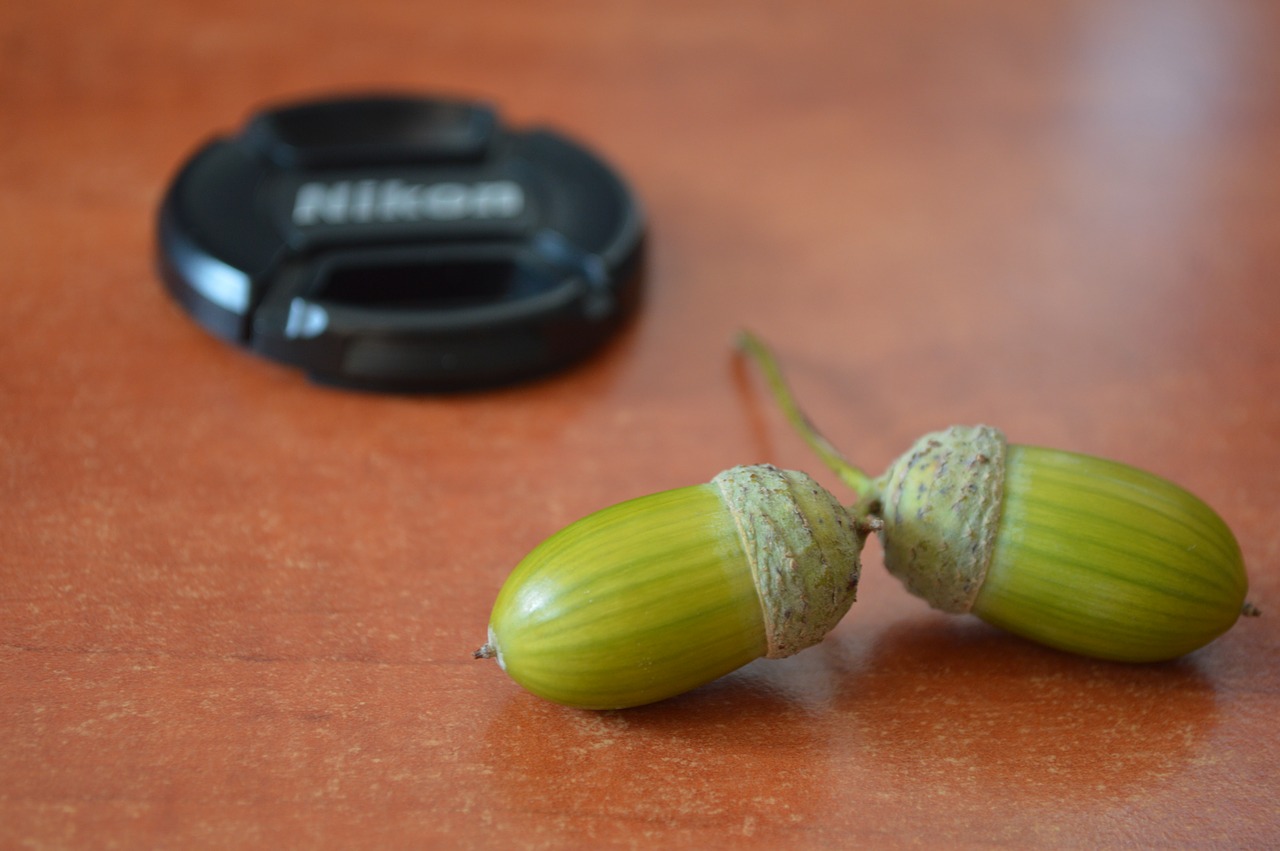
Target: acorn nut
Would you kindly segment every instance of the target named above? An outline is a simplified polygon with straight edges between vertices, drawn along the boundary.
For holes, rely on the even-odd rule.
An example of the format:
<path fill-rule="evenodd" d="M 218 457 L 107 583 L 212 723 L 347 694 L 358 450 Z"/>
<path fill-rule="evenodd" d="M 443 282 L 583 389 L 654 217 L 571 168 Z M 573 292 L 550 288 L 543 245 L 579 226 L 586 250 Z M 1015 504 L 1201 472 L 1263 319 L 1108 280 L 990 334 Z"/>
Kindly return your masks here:
<path fill-rule="evenodd" d="M 1059 450 L 1009 444 L 997 429 L 981 426 L 952 428 L 923 437 L 876 482 L 884 524 L 881 533 L 885 565 L 912 592 L 942 611 L 974 614 L 988 622 L 1040 643 L 1088 656 L 1126 662 L 1169 660 L 1201 647 L 1232 627 L 1243 609 L 1247 584 L 1240 548 L 1227 526 L 1211 508 L 1187 491 L 1155 475 L 1119 463 Z"/>
<path fill-rule="evenodd" d="M 885 566 L 913 593 L 942 611 L 974 615 L 1019 635 L 1059 649 L 1108 660 L 1142 662 L 1168 660 L 1203 646 L 1230 628 L 1242 613 L 1257 614 L 1245 600 L 1247 580 L 1240 547 L 1224 521 L 1202 500 L 1163 478 L 1119 463 L 1059 450 L 1008 444 L 1002 432 L 988 426 L 954 427 L 922 437 L 879 478 L 872 480 L 831 445 L 799 410 L 770 351 L 756 338 L 744 334 L 740 345 L 757 362 L 785 415 L 824 462 L 860 495 L 855 516 L 880 517 Z"/>
<path fill-rule="evenodd" d="M 836 625 L 854 602 L 860 571 L 860 551 L 874 524 L 857 524 L 838 500 L 805 474 L 761 465 L 732 468 L 706 484 L 660 492 L 603 509 L 561 530 L 534 549 L 516 568 L 499 592 L 491 617 L 487 643 L 476 652 L 477 658 L 495 658 L 508 675 L 533 694 L 570 706 L 598 709 L 630 707 L 668 698 L 720 677 L 760 657 L 784 658 L 818 642 Z"/>
<path fill-rule="evenodd" d="M 720 677 L 761 656 L 784 658 L 818 642 L 840 621 L 855 599 L 862 546 L 872 530 L 880 534 L 886 567 L 914 593 L 945 612 L 967 613 L 1051 647 L 1104 659 L 1135 662 L 1166 660 L 1197 649 L 1229 629 L 1242 613 L 1258 614 L 1245 600 L 1247 580 L 1239 545 L 1222 519 L 1194 495 L 1159 477 L 1118 463 L 1058 450 L 1008 444 L 1002 432 L 986 426 L 955 427 L 923 437 L 878 479 L 872 479 L 825 439 L 798 408 L 772 354 L 756 337 L 743 335 L 740 347 L 755 360 L 788 420 L 817 454 L 859 497 L 849 509 L 805 474 L 764 465 L 732 468 L 706 484 L 662 492 L 606 508 L 560 531 L 533 550 L 515 569 L 498 595 L 480 658 L 495 658 L 509 675 L 533 694 L 571 706 L 601 709 L 635 706 L 671 697 Z"/>

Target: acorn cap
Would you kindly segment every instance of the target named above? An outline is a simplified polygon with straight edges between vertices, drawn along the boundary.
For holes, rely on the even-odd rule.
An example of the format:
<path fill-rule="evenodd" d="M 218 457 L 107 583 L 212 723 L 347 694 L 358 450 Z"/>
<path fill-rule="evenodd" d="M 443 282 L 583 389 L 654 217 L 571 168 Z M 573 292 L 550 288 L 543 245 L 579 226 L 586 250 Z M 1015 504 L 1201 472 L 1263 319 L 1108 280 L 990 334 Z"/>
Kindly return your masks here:
<path fill-rule="evenodd" d="M 994 547 L 1003 498 L 1004 468 L 1007 444 L 1002 433 L 990 426 L 955 427 L 923 436 L 891 466 L 878 483 L 884 527 L 880 532 L 886 567 L 914 593 L 940 610 L 953 613 L 969 613 L 983 582 Z"/>
<path fill-rule="evenodd" d="M 768 658 L 784 658 L 821 641 L 841 620 L 855 601 L 860 574 L 860 554 L 867 532 L 860 530 L 837 499 L 804 473 L 761 465 L 731 468 L 712 479 L 735 522 L 750 565 L 760 599 L 768 641 Z"/>

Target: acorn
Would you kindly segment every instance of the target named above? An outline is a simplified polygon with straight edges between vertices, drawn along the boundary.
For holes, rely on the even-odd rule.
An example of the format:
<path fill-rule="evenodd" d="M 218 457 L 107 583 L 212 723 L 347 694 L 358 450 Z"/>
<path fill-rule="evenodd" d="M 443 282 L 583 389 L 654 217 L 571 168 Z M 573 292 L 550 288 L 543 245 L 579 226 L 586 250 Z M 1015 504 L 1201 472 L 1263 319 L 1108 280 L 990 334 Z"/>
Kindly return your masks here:
<path fill-rule="evenodd" d="M 740 346 L 755 360 L 789 422 L 859 498 L 848 508 L 806 474 L 765 465 L 732 468 L 705 484 L 671 490 L 608 507 L 561 530 L 533 550 L 513 571 L 498 595 L 478 658 L 493 658 L 520 686 L 549 700 L 581 708 L 616 709 L 662 700 L 716 679 L 757 658 L 784 658 L 817 643 L 843 618 L 855 600 L 863 545 L 871 531 L 879 533 L 887 568 L 911 591 L 942 611 L 974 614 L 986 621 L 1052 647 L 1103 659 L 1136 662 L 1170 659 L 1201 647 L 1256 610 L 1244 600 L 1247 583 L 1240 547 L 1222 519 L 1194 495 L 1161 478 L 1115 462 L 1051 449 L 1010 445 L 1000 431 L 986 426 L 955 427 L 923 437 L 878 479 L 872 479 L 823 437 L 797 406 L 772 354 L 757 338 L 744 334 Z"/>
<path fill-rule="evenodd" d="M 955 427 L 925 436 L 873 481 L 822 437 L 796 404 L 771 353 L 755 336 L 743 335 L 740 346 L 756 361 L 786 417 L 830 468 L 859 494 L 855 516 L 878 516 L 886 568 L 913 593 L 941 611 L 974 615 L 1033 641 L 1085 656 L 1124 662 L 1150 662 L 1172 659 L 1203 646 L 1229 629 L 1241 615 L 1258 613 L 1246 600 L 1247 580 L 1240 547 L 1226 523 L 1202 500 L 1161 477 L 1115 462 L 1060 450 L 1009 444 L 1001 431 L 987 426 Z"/>
<path fill-rule="evenodd" d="M 863 544 L 876 523 L 857 523 L 834 496 L 803 473 L 761 465 L 731 468 L 708 483 L 670 490 L 605 508 L 553 534 L 521 561 L 502 587 L 491 614 L 487 643 L 474 653 L 477 658 L 494 658 L 510 677 L 533 694 L 570 706 L 594 709 L 624 708 L 661 700 L 710 682 L 760 657 L 783 658 L 817 643 L 842 619 L 855 600 Z"/>
<path fill-rule="evenodd" d="M 923 437 L 878 480 L 885 566 L 912 592 L 943 612 L 972 613 L 988 622 L 1040 643 L 1087 656 L 1125 662 L 1152 662 L 1175 658 L 1205 645 L 1229 629 L 1244 609 L 1247 582 L 1241 551 L 1229 528 L 1209 506 L 1187 491 L 1158 476 L 1116 462 L 1049 448 L 1010 445 L 997 428 L 955 427 Z"/>

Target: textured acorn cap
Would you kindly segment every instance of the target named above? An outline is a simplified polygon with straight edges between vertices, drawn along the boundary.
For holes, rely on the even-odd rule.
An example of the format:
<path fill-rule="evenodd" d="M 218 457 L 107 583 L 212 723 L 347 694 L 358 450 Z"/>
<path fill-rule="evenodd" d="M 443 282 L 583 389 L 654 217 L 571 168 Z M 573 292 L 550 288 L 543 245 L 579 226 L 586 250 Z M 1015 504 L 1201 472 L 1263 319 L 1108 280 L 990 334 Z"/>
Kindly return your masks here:
<path fill-rule="evenodd" d="M 835 627 L 854 603 L 861 570 L 860 554 L 868 529 L 859 529 L 838 500 L 806 474 L 763 465 L 731 468 L 713 479 L 737 527 L 759 594 L 768 642 L 768 658 L 784 658 L 821 641 Z"/>
<path fill-rule="evenodd" d="M 877 483 L 884 526 L 881 533 L 886 568 L 903 582 L 910 591 L 944 612 L 961 613 L 970 611 L 984 579 L 992 553 L 1002 506 L 1006 444 L 1003 435 L 993 427 L 956 427 L 923 436 L 897 460 Z"/>

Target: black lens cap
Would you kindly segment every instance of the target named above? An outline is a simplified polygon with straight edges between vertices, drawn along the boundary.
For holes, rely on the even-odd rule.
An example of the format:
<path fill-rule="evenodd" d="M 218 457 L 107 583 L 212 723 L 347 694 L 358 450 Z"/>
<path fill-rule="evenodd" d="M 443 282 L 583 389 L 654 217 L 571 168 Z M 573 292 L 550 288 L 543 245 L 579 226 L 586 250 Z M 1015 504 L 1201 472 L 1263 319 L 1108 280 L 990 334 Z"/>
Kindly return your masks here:
<path fill-rule="evenodd" d="M 238 134 L 205 144 L 182 168 L 165 195 L 158 218 L 161 275 L 178 302 L 209 332 L 273 359 L 300 367 L 320 382 L 379 390 L 452 390 L 485 387 L 539 376 L 583 358 L 616 331 L 638 301 L 644 218 L 630 189 L 609 166 L 576 143 L 548 129 L 510 129 L 486 104 L 443 99 L 383 95 L 292 103 L 260 111 Z"/>

